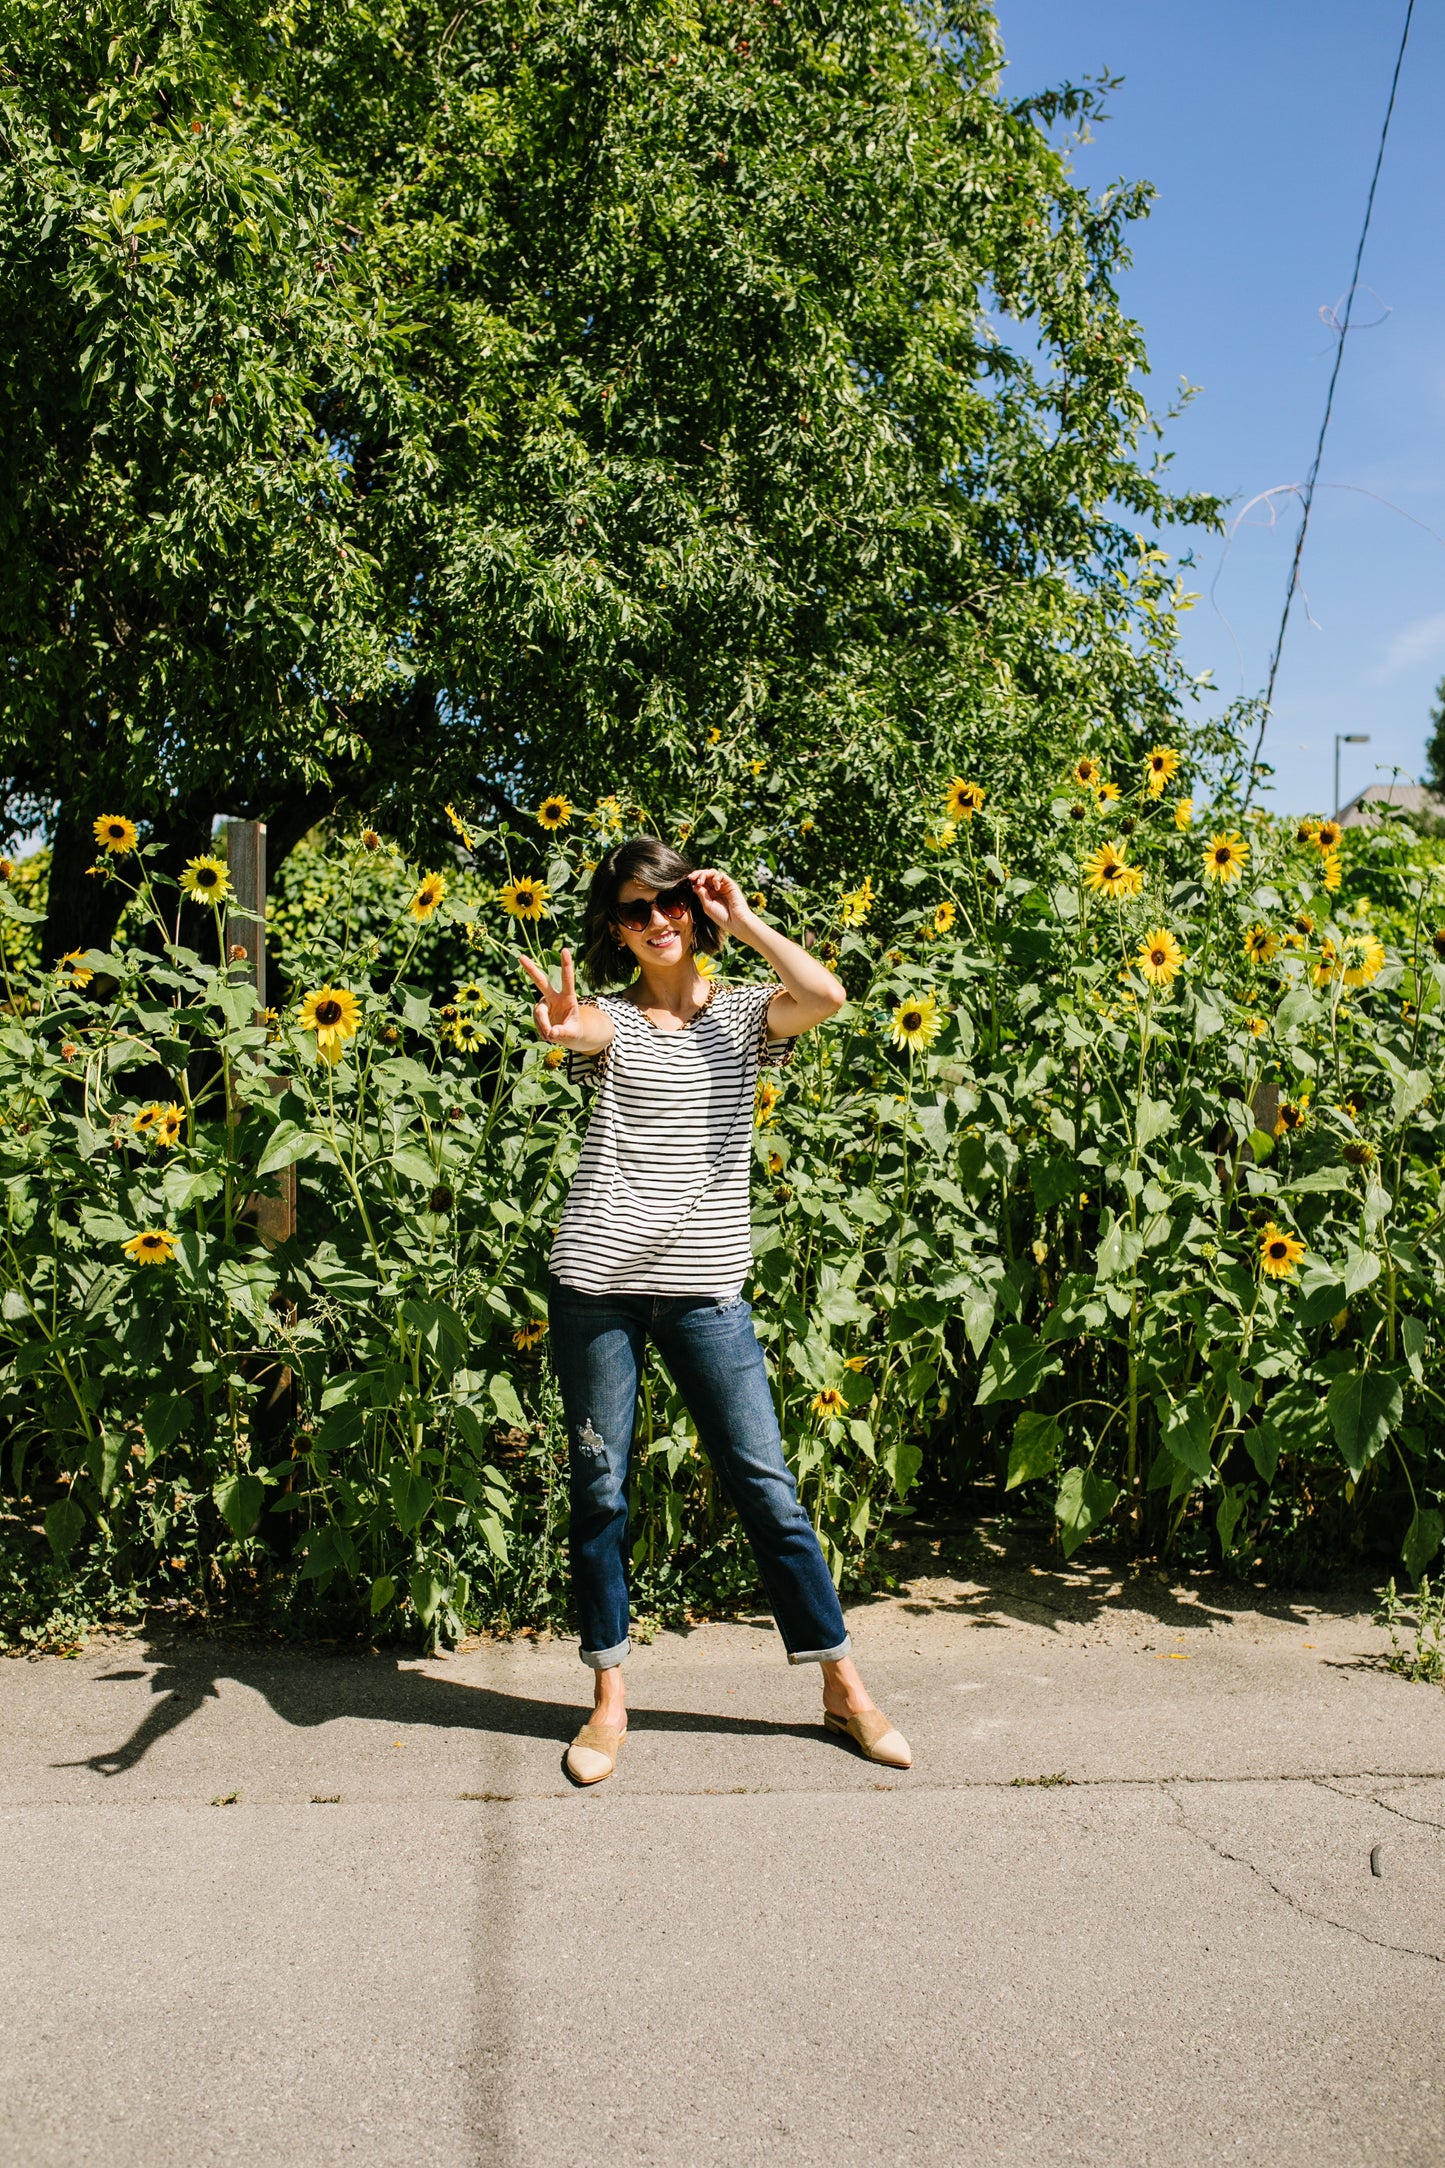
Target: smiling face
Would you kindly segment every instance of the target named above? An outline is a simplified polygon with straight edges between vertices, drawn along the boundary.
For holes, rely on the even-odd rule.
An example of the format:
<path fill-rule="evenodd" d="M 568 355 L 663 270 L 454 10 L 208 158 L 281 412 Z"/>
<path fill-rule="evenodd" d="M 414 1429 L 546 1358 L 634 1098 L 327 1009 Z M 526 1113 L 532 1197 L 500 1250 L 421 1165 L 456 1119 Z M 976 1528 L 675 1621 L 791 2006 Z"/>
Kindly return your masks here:
<path fill-rule="evenodd" d="M 615 938 L 641 965 L 664 966 L 678 964 L 691 955 L 694 945 L 694 927 L 690 911 L 679 920 L 666 920 L 658 909 L 653 909 L 647 926 L 638 931 L 620 920 L 614 921 L 613 930 Z M 617 896 L 619 906 L 654 902 L 660 891 L 633 878 L 622 883 Z"/>

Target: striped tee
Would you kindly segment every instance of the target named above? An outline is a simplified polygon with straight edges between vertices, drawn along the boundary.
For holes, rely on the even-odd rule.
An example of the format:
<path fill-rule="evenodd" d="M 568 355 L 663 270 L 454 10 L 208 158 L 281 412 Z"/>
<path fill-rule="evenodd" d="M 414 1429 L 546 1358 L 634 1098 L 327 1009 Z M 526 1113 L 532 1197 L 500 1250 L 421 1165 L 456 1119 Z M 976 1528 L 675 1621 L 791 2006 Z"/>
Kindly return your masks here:
<path fill-rule="evenodd" d="M 755 1090 L 760 1066 L 780 1066 L 792 1056 L 794 1040 L 768 1036 L 768 1007 L 781 986 L 714 982 L 717 989 L 707 1006 L 683 1030 L 660 1031 L 627 999 L 603 996 L 595 1002 L 614 1022 L 613 1042 L 597 1056 L 568 1055 L 568 1076 L 596 1089 L 591 1118 L 549 1262 L 556 1279 L 583 1293 L 694 1294 L 729 1300 L 739 1295 L 752 1263 L 749 1193 Z"/>

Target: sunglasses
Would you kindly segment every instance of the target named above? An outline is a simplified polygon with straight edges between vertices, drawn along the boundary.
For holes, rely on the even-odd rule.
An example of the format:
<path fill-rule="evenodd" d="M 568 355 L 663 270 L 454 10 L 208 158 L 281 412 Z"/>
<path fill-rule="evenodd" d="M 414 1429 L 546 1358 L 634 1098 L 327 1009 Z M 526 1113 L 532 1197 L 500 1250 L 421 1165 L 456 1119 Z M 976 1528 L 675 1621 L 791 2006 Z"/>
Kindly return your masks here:
<path fill-rule="evenodd" d="M 650 926 L 654 909 L 669 923 L 675 924 L 692 916 L 694 893 L 690 883 L 684 882 L 660 892 L 654 899 L 640 899 L 618 904 L 615 908 L 616 922 L 634 931 L 643 932 Z"/>

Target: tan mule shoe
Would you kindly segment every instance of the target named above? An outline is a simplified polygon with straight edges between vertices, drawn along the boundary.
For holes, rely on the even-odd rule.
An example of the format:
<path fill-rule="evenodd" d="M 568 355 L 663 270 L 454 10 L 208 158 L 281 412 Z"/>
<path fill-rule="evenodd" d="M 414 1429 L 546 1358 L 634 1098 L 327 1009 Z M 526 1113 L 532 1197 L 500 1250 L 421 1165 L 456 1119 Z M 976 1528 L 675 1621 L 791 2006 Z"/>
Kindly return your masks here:
<path fill-rule="evenodd" d="M 565 1768 L 575 1782 L 583 1786 L 594 1784 L 613 1774 L 621 1744 L 626 1735 L 626 1728 L 592 1720 L 583 1725 L 569 1747 L 565 1759 Z"/>
<path fill-rule="evenodd" d="M 825 1728 L 835 1734 L 852 1738 L 865 1758 L 881 1765 L 902 1769 L 912 1767 L 912 1753 L 908 1742 L 880 1710 L 874 1709 L 852 1715 L 845 1719 L 825 1710 L 824 1717 Z"/>

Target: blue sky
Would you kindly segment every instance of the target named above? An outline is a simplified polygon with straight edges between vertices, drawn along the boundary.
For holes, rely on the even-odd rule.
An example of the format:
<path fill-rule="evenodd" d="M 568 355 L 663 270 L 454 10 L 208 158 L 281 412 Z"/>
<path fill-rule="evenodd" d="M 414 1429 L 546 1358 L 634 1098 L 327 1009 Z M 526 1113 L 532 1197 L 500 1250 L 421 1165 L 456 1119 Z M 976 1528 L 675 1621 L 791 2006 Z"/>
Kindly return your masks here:
<path fill-rule="evenodd" d="M 1009 95 L 1104 71 L 1126 79 L 1107 101 L 1111 119 L 1072 155 L 1077 177 L 1096 191 L 1121 175 L 1153 181 L 1159 200 L 1136 236 L 1123 301 L 1143 326 L 1153 371 L 1144 388 L 1156 409 L 1168 404 L 1184 376 L 1201 390 L 1167 435 L 1176 483 L 1233 499 L 1229 521 L 1257 494 L 1306 477 L 1335 346 L 1319 310 L 1343 303 L 1404 15 L 1404 0 L 1219 0 L 1191 10 L 1129 0 L 997 0 Z M 1320 483 L 1316 498 L 1301 575 L 1313 626 L 1296 597 L 1264 751 L 1277 769 L 1272 801 L 1284 813 L 1329 809 L 1334 732 L 1367 731 L 1372 744 L 1341 749 L 1344 798 L 1397 764 L 1413 778 L 1421 770 L 1434 688 L 1445 671 L 1445 539 L 1445 502 L 1445 257 L 1440 213 L 1445 194 L 1445 8 L 1418 0 L 1355 306 L 1357 324 L 1348 341 Z M 1196 541 L 1201 599 L 1183 623 L 1183 655 L 1191 671 L 1214 670 L 1213 704 L 1263 686 L 1298 523 L 1298 499 L 1280 497 L 1275 527 L 1258 504 L 1232 539 Z"/>

